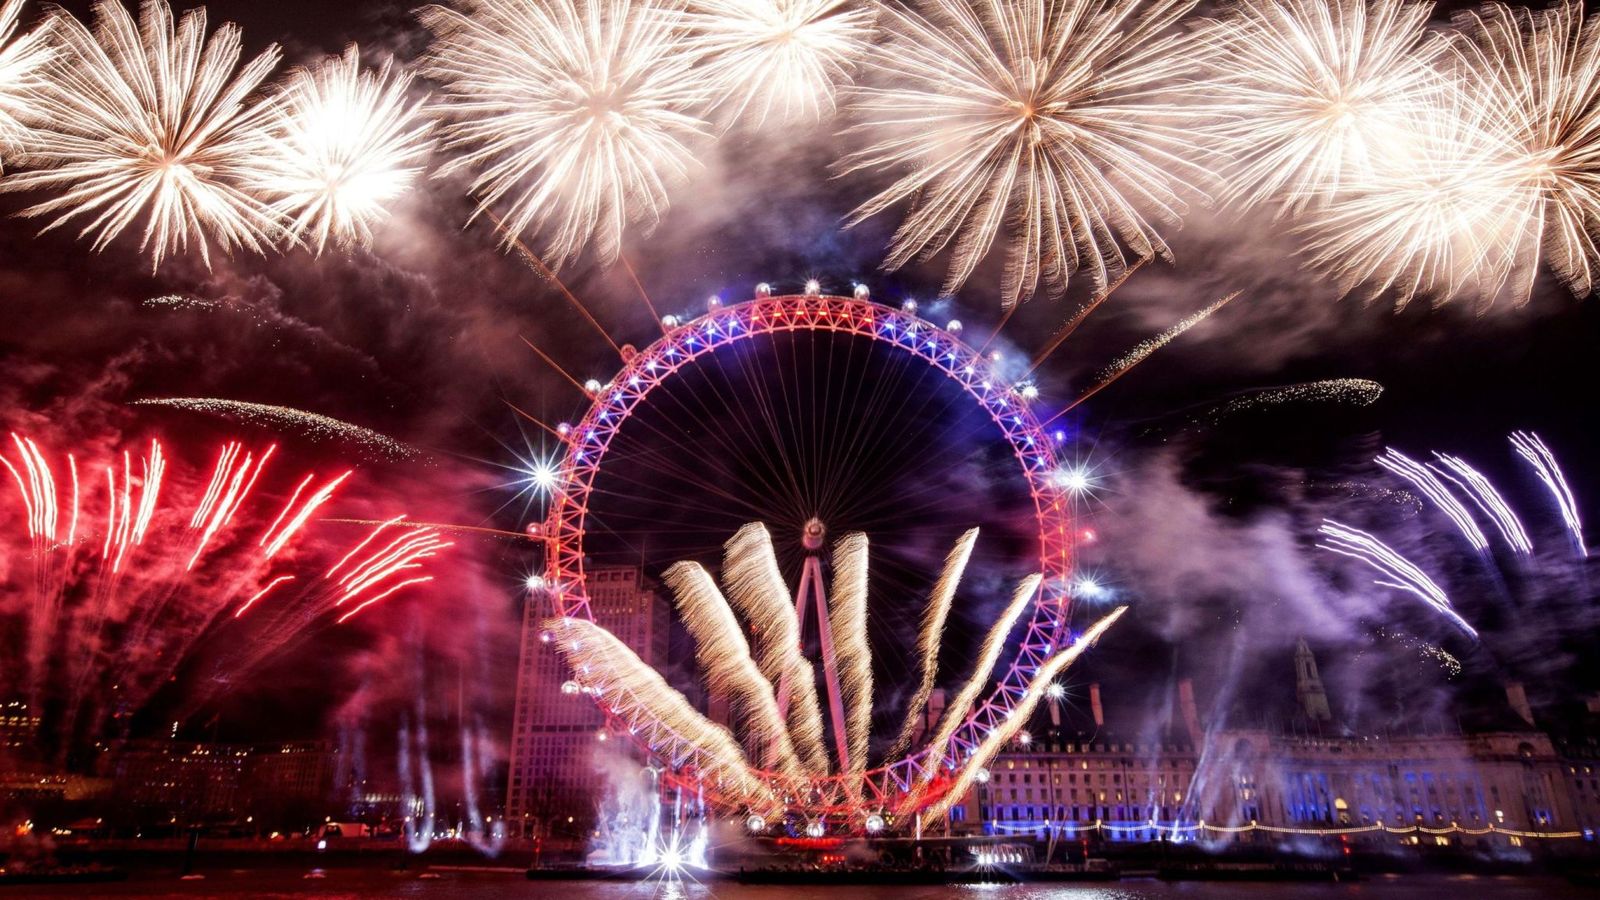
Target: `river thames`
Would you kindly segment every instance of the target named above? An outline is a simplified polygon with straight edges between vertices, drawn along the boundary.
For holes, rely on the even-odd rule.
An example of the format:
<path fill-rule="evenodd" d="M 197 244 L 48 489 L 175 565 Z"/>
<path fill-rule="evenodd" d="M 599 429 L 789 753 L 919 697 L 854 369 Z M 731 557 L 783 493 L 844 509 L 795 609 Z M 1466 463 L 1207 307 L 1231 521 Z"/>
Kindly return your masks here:
<path fill-rule="evenodd" d="M 974 885 L 883 887 L 752 886 L 728 882 L 625 883 L 590 881 L 527 881 L 516 871 L 476 872 L 427 872 L 362 869 L 330 869 L 319 877 L 279 870 L 227 870 L 208 872 L 203 879 L 181 881 L 172 875 L 136 875 L 129 881 L 104 885 L 0 888 L 0 897 L 71 896 L 162 898 L 253 897 L 276 898 L 360 898 L 384 896 L 414 897 L 426 900 L 487 900 L 502 897 L 555 898 L 570 900 L 774 900 L 781 898 L 837 898 L 841 900 L 933 900 L 937 898 L 971 898 L 977 900 L 1244 900 L 1275 898 L 1290 900 L 1456 900 L 1494 898 L 1513 900 L 1571 900 L 1596 897 L 1596 891 L 1558 878 L 1490 876 L 1378 876 L 1358 882 L 1341 884 L 1164 882 L 1148 879 L 1089 885 Z"/>

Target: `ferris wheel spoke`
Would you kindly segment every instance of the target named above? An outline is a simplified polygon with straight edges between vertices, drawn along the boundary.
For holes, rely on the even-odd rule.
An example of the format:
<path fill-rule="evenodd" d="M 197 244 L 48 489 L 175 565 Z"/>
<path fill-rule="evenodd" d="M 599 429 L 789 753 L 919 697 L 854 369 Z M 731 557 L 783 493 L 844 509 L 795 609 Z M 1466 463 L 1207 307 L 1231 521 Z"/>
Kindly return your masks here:
<path fill-rule="evenodd" d="M 787 476 L 792 492 L 790 496 L 793 514 L 802 519 L 806 515 L 804 494 L 795 474 L 798 467 L 778 421 L 776 411 L 764 378 L 759 377 L 754 361 L 749 358 L 754 352 L 748 345 L 741 345 L 734 355 L 746 380 L 755 387 L 757 406 L 768 434 L 772 438 L 778 457 L 779 467 Z M 778 374 L 781 388 L 783 374 L 780 370 Z"/>
<path fill-rule="evenodd" d="M 728 460 L 736 460 L 748 464 L 749 458 L 738 452 L 738 445 L 726 428 L 714 419 L 707 425 L 704 404 L 699 413 L 679 403 L 672 401 L 680 413 L 702 427 L 707 434 L 715 437 L 722 452 L 704 453 L 693 453 L 689 445 L 670 436 L 666 430 L 642 416 L 637 420 L 644 422 L 643 426 L 659 437 L 672 443 L 674 448 L 691 452 L 697 464 L 704 464 L 721 472 L 729 482 L 737 483 L 743 480 L 729 465 Z M 761 477 L 765 490 L 776 490 L 778 483 L 769 474 Z M 690 471 L 687 467 L 680 465 L 677 474 L 681 476 Z"/>
<path fill-rule="evenodd" d="M 725 448 L 754 469 L 758 463 L 766 467 L 761 477 L 768 492 L 773 495 L 779 494 L 786 479 L 792 486 L 793 480 L 788 474 L 787 467 L 777 462 L 763 446 L 755 453 L 746 452 L 746 442 L 736 441 L 725 418 L 707 405 L 699 392 L 687 392 L 695 400 L 704 416 L 704 421 L 722 435 Z M 712 354 L 701 368 L 705 376 L 703 380 L 714 393 L 724 414 L 740 417 L 744 434 L 751 434 L 754 426 L 748 417 L 748 410 L 726 391 L 718 380 L 726 381 L 725 373 L 716 354 Z"/>
<path fill-rule="evenodd" d="M 733 355 L 746 382 L 754 386 L 757 399 L 756 409 L 759 413 L 767 436 L 771 438 L 773 450 L 766 458 L 774 464 L 789 486 L 789 497 L 792 513 L 798 517 L 805 516 L 805 501 L 803 489 L 796 475 L 797 467 L 771 406 L 770 397 L 764 379 L 760 378 L 753 363 L 747 357 L 755 351 L 749 344 L 739 345 Z M 777 460 L 771 460 L 774 453 Z"/>

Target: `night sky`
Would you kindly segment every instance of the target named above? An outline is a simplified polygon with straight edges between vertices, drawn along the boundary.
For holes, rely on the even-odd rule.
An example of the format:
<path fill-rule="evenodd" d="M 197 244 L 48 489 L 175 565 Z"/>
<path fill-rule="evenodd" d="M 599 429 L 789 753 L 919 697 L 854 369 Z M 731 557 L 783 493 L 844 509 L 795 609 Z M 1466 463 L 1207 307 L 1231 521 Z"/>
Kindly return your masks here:
<path fill-rule="evenodd" d="M 1600 450 L 1592 394 L 1600 379 L 1600 308 L 1545 275 L 1527 307 L 1371 303 L 1340 297 L 1296 256 L 1295 238 L 1280 222 L 1226 217 L 1199 207 L 1171 239 L 1177 259 L 1143 268 L 1038 372 L 1042 409 L 1054 412 L 1122 351 L 1234 289 L 1243 295 L 1063 420 L 1102 485 L 1088 525 L 1100 535 L 1084 559 L 1134 610 L 1068 681 L 1104 681 L 1114 718 L 1135 725 L 1157 719 L 1177 677 L 1196 677 L 1201 698 L 1243 696 L 1252 716 L 1288 716 L 1290 652 L 1302 635 L 1320 652 L 1337 715 L 1359 731 L 1491 709 L 1495 681 L 1516 678 L 1549 710 L 1600 687 L 1600 667 L 1581 659 L 1597 628 L 1587 573 L 1569 561 L 1546 496 L 1505 439 L 1513 429 L 1537 430 L 1562 459 L 1584 512 L 1600 518 L 1600 487 L 1589 464 Z M 608 378 L 617 357 L 549 283 L 499 248 L 486 221 L 474 221 L 461 177 L 438 177 L 400 204 L 370 250 L 314 258 L 303 250 L 214 261 L 179 256 L 153 274 L 132 233 L 97 254 L 69 231 L 38 234 L 38 222 L 0 221 L 0 412 L 7 427 L 82 442 L 161 436 L 198 463 L 221 435 L 274 436 L 194 415 L 127 407 L 137 397 L 212 396 L 305 408 L 379 430 L 426 451 L 425 463 L 371 463 L 336 443 L 287 442 L 303 460 L 361 463 L 360 485 L 340 514 L 400 508 L 420 519 L 521 530 L 540 507 L 524 490 L 527 465 L 552 453 L 555 444 L 508 403 L 551 423 L 580 417 L 585 399 L 522 343 L 525 336 L 578 378 Z M 236 652 L 230 636 L 204 651 L 138 727 L 162 732 L 175 710 L 192 736 L 335 737 L 357 727 L 392 734 L 402 713 L 506 721 L 521 613 L 518 587 L 539 559 L 527 541 L 463 538 L 445 587 L 385 608 L 356 628 L 310 632 L 248 680 L 190 703 L 213 658 Z M 629 234 L 624 252 L 660 312 L 697 315 L 711 293 L 736 302 L 763 280 L 795 293 L 808 277 L 839 294 L 864 281 L 884 303 L 916 296 L 930 318 L 963 320 L 969 341 L 980 344 L 1000 318 L 996 266 L 984 266 L 958 297 L 935 301 L 945 260 L 878 272 L 895 214 L 846 230 L 840 220 L 877 182 L 830 170 L 849 141 L 818 131 L 725 140 L 710 149 L 654 234 Z M 944 550 L 965 528 L 991 518 L 996 544 L 980 554 L 952 644 L 953 659 L 967 655 L 984 618 L 1028 564 L 1004 535 L 1026 514 L 1004 462 L 985 457 L 986 426 L 955 406 L 958 428 L 914 448 L 883 440 L 844 468 L 899 456 L 891 475 L 862 488 L 892 498 L 932 479 L 947 496 L 913 523 L 861 519 L 883 552 L 890 597 L 873 621 L 886 632 L 912 621 Z M 1403 515 L 1341 485 L 1401 486 L 1370 462 L 1385 446 L 1460 454 L 1495 478 L 1549 551 L 1500 580 L 1458 543 L 1434 509 Z M 350 41 L 411 60 L 426 42 L 406 3 L 210 2 L 211 21 L 238 20 L 251 50 L 280 41 L 288 64 L 308 63 Z M 1402 595 L 1376 588 L 1314 548 L 1316 524 L 1326 514 L 1367 526 L 1439 575 L 1484 639 L 1475 646 Z M 660 333 L 624 270 L 581 260 L 560 274 L 617 342 L 643 345 Z M 1294 404 L 1194 426 L 1207 408 L 1245 391 L 1324 378 L 1372 378 L 1386 389 L 1376 405 Z M 716 526 L 738 527 L 733 515 L 696 523 L 706 534 L 638 546 L 642 525 L 596 535 L 597 559 L 641 558 L 655 572 L 685 551 L 713 563 Z M 1028 358 L 1093 290 L 1085 280 L 1060 300 L 1034 299 L 1009 320 L 994 346 L 1013 359 Z M 669 496 L 617 498 L 613 521 L 661 519 Z M 152 308 L 143 301 L 172 293 L 226 303 L 221 313 Z M 812 376 L 826 387 L 889 377 L 861 361 L 859 373 Z M 1443 646 L 1467 667 L 1454 679 L 1416 646 Z M 916 416 L 898 408 L 877 426 L 889 435 Z M 711 377 L 732 391 L 746 375 L 732 365 Z M 0 212 L 15 213 L 27 198 L 0 194 Z M 909 375 L 894 391 L 939 390 Z M 855 411 L 839 410 L 831 423 L 848 431 Z M 880 678 L 906 664 L 884 656 Z"/>

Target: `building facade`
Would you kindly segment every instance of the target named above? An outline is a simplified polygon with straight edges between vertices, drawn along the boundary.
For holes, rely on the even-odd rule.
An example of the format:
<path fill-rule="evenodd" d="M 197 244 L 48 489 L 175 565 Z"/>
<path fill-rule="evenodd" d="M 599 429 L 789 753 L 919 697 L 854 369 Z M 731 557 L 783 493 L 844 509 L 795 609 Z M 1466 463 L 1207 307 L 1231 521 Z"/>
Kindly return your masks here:
<path fill-rule="evenodd" d="M 592 698 L 573 689 L 568 668 L 541 625 L 553 612 L 549 595 L 542 591 L 531 592 L 525 606 L 518 671 L 506 805 L 509 836 L 522 837 L 581 833 L 587 829 L 604 786 L 604 775 L 597 769 L 596 756 L 603 719 Z M 666 664 L 670 629 L 669 611 L 661 592 L 638 566 L 595 567 L 587 573 L 586 587 L 594 619 L 652 666 L 659 668 Z"/>
<path fill-rule="evenodd" d="M 200 743 L 169 740 L 129 741 L 115 753 L 110 774 L 118 813 L 139 822 L 167 821 L 178 826 L 249 822 L 264 827 L 299 828 L 322 820 L 332 807 L 334 752 L 326 742 L 314 741 L 267 744 Z"/>
<path fill-rule="evenodd" d="M 1600 827 L 1600 742 L 1558 742 L 1534 726 L 1518 685 L 1507 685 L 1507 714 L 1501 727 L 1484 730 L 1399 734 L 1361 734 L 1329 724 L 1329 705 L 1309 649 L 1302 642 L 1294 658 L 1299 709 L 1294 729 L 1243 728 L 1202 721 L 1194 706 L 1192 685 L 1179 684 L 1176 722 L 1159 733 L 1124 738 L 1105 726 L 1096 687 L 1090 689 L 1094 722 L 1074 730 L 1056 719 L 1019 736 L 997 759 L 960 814 L 969 832 L 1031 836 L 1041 842 L 1060 835 L 1110 841 L 1185 840 L 1270 840 L 1287 833 L 1355 829 L 1345 839 L 1357 844 L 1500 844 L 1520 847 L 1529 838 L 1516 831 L 1590 839 Z"/>

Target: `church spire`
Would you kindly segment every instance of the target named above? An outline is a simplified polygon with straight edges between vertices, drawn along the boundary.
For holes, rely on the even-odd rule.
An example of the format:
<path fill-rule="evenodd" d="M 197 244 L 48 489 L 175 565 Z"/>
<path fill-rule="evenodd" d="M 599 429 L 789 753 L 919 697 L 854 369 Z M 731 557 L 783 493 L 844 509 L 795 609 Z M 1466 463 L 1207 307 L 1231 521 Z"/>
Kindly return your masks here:
<path fill-rule="evenodd" d="M 1331 712 L 1327 696 L 1319 674 L 1315 658 L 1305 640 L 1301 638 L 1298 642 L 1295 654 L 1296 684 L 1297 697 L 1307 718 L 1314 722 L 1323 722 L 1331 720 Z"/>

